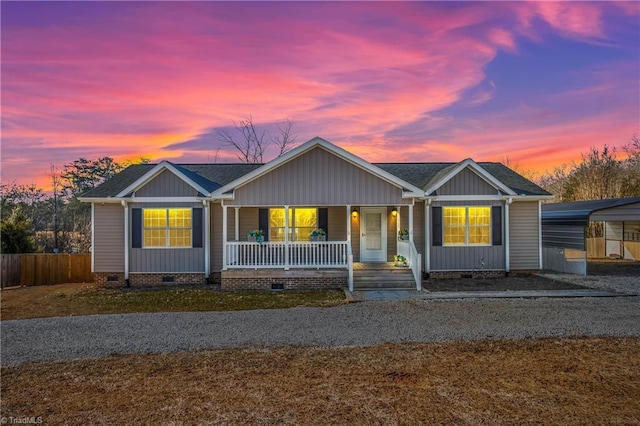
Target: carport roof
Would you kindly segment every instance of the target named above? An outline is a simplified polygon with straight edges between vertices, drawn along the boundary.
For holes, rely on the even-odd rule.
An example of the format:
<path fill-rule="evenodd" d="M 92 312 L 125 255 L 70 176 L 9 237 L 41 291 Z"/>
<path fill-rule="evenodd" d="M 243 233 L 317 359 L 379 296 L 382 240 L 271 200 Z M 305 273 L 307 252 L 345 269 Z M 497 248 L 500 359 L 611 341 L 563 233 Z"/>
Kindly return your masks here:
<path fill-rule="evenodd" d="M 579 225 L 586 226 L 589 221 L 589 217 L 595 212 L 601 210 L 624 206 L 629 204 L 640 203 L 640 197 L 630 197 L 626 198 L 621 198 L 560 203 L 542 204 L 542 222 L 548 224 Z"/>

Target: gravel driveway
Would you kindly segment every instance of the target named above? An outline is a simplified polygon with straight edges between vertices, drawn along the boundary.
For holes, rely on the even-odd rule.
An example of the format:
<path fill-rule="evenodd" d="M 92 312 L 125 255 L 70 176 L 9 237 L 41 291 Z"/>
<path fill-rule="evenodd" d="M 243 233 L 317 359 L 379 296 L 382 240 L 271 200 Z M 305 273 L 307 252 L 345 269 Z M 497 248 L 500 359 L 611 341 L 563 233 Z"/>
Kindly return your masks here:
<path fill-rule="evenodd" d="M 478 299 L 442 301 L 434 300 L 414 300 L 387 302 L 364 302 L 328 308 L 302 308 L 229 312 L 135 314 L 105 315 L 2 321 L 1 361 L 3 365 L 34 361 L 49 361 L 105 357 L 113 354 L 158 353 L 204 349 L 254 347 L 271 347 L 294 345 L 331 347 L 370 345 L 388 342 L 435 342 L 557 336 L 640 336 L 640 297 L 622 297 L 554 299 L 550 298 L 528 299 Z"/>

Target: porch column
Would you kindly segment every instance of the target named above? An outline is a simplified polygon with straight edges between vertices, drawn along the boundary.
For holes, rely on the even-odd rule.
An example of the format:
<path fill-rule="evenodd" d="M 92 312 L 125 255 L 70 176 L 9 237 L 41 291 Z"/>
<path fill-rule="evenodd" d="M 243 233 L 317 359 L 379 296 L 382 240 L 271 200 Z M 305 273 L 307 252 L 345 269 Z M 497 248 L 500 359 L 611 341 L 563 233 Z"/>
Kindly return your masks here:
<path fill-rule="evenodd" d="M 204 200 L 203 203 L 204 211 L 203 209 L 204 217 L 204 233 L 205 231 L 204 240 L 204 252 L 205 260 L 204 258 L 205 270 L 205 279 L 209 280 L 210 270 L 210 221 L 209 208 L 210 204 L 208 200 Z"/>
<path fill-rule="evenodd" d="M 413 203 L 408 206 L 408 223 L 409 237 L 409 241 L 413 242 L 413 222 L 414 218 L 413 211 Z"/>
<path fill-rule="evenodd" d="M 397 212 L 396 217 L 396 238 L 398 238 L 400 230 L 401 230 L 401 215 L 400 206 L 397 206 L 395 207 Z"/>
<path fill-rule="evenodd" d="M 129 257 L 130 249 L 129 250 L 130 242 L 130 233 L 129 212 L 128 205 L 126 201 L 122 199 L 121 204 L 124 208 L 124 277 L 126 282 L 129 278 L 129 265 L 130 261 Z"/>
<path fill-rule="evenodd" d="M 425 257 L 424 261 L 425 265 L 425 272 L 430 274 L 430 249 L 431 245 L 430 232 L 431 226 L 430 209 L 431 199 L 426 199 L 424 205 L 425 205 L 424 218 L 424 231 Z"/>
<path fill-rule="evenodd" d="M 347 236 L 346 238 L 348 243 L 350 244 L 351 240 L 351 205 L 347 205 L 346 208 L 347 226 L 346 233 L 347 231 Z"/>
<path fill-rule="evenodd" d="M 223 249 L 222 256 L 223 270 L 227 270 L 227 236 L 228 232 L 227 228 L 228 222 L 228 216 L 227 207 L 224 203 L 224 201 L 221 201 L 222 207 L 222 218 L 223 216 L 222 231 Z"/>
<path fill-rule="evenodd" d="M 240 207 L 236 207 L 234 208 L 235 212 L 235 241 L 239 241 L 240 240 L 239 235 L 239 222 L 240 218 L 239 213 Z"/>
<path fill-rule="evenodd" d="M 289 215 L 289 206 L 285 204 L 284 208 L 285 222 L 285 234 L 284 238 L 285 244 L 285 270 L 289 270 Z"/>

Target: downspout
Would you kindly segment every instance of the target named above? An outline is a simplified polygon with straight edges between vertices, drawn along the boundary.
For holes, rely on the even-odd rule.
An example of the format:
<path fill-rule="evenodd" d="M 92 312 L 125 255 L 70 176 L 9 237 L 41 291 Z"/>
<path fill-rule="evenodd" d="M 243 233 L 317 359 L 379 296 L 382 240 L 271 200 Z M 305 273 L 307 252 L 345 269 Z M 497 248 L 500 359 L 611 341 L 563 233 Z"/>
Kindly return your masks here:
<path fill-rule="evenodd" d="M 510 228 L 509 219 L 509 205 L 513 202 L 513 198 L 509 197 L 505 202 L 505 222 L 504 227 L 505 233 L 504 231 L 505 237 L 505 272 L 508 273 L 510 272 L 510 246 L 509 242 L 510 236 L 509 238 L 510 233 L 509 232 Z"/>
<path fill-rule="evenodd" d="M 430 274 L 430 253 L 431 241 L 430 234 L 429 230 L 431 225 L 430 212 L 430 207 L 432 202 L 431 198 L 425 200 L 425 213 L 424 215 L 425 219 L 424 232 L 425 254 L 425 273 Z"/>
<path fill-rule="evenodd" d="M 126 286 L 130 288 L 129 273 L 129 265 L 130 261 L 129 257 L 130 249 L 130 234 L 129 211 L 127 201 L 123 200 L 120 202 L 124 209 L 124 275 Z"/>

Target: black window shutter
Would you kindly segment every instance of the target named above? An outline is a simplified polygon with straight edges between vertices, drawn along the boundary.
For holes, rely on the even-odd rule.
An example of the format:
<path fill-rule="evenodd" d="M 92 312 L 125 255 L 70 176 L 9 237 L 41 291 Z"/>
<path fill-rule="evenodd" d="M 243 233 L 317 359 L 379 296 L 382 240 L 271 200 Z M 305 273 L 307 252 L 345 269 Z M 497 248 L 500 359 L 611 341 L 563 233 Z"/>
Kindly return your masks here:
<path fill-rule="evenodd" d="M 432 246 L 442 246 L 442 237 L 443 233 L 442 224 L 442 207 L 432 207 Z"/>
<path fill-rule="evenodd" d="M 195 248 L 203 248 L 203 208 L 192 208 L 192 246 Z"/>
<path fill-rule="evenodd" d="M 259 218 L 258 229 L 262 230 L 263 232 L 264 237 L 264 241 L 269 241 L 269 210 L 267 209 L 259 209 Z"/>
<path fill-rule="evenodd" d="M 319 208 L 318 211 L 318 228 L 322 229 L 325 231 L 326 235 L 326 239 L 328 240 L 328 209 L 326 208 Z"/>
<path fill-rule="evenodd" d="M 142 248 L 142 209 L 138 208 L 133 208 L 131 211 L 132 215 L 131 220 L 131 242 L 132 248 Z"/>
<path fill-rule="evenodd" d="M 491 213 L 492 235 L 492 245 L 496 246 L 502 245 L 502 234 L 503 236 L 502 227 L 502 206 L 492 206 Z"/>

